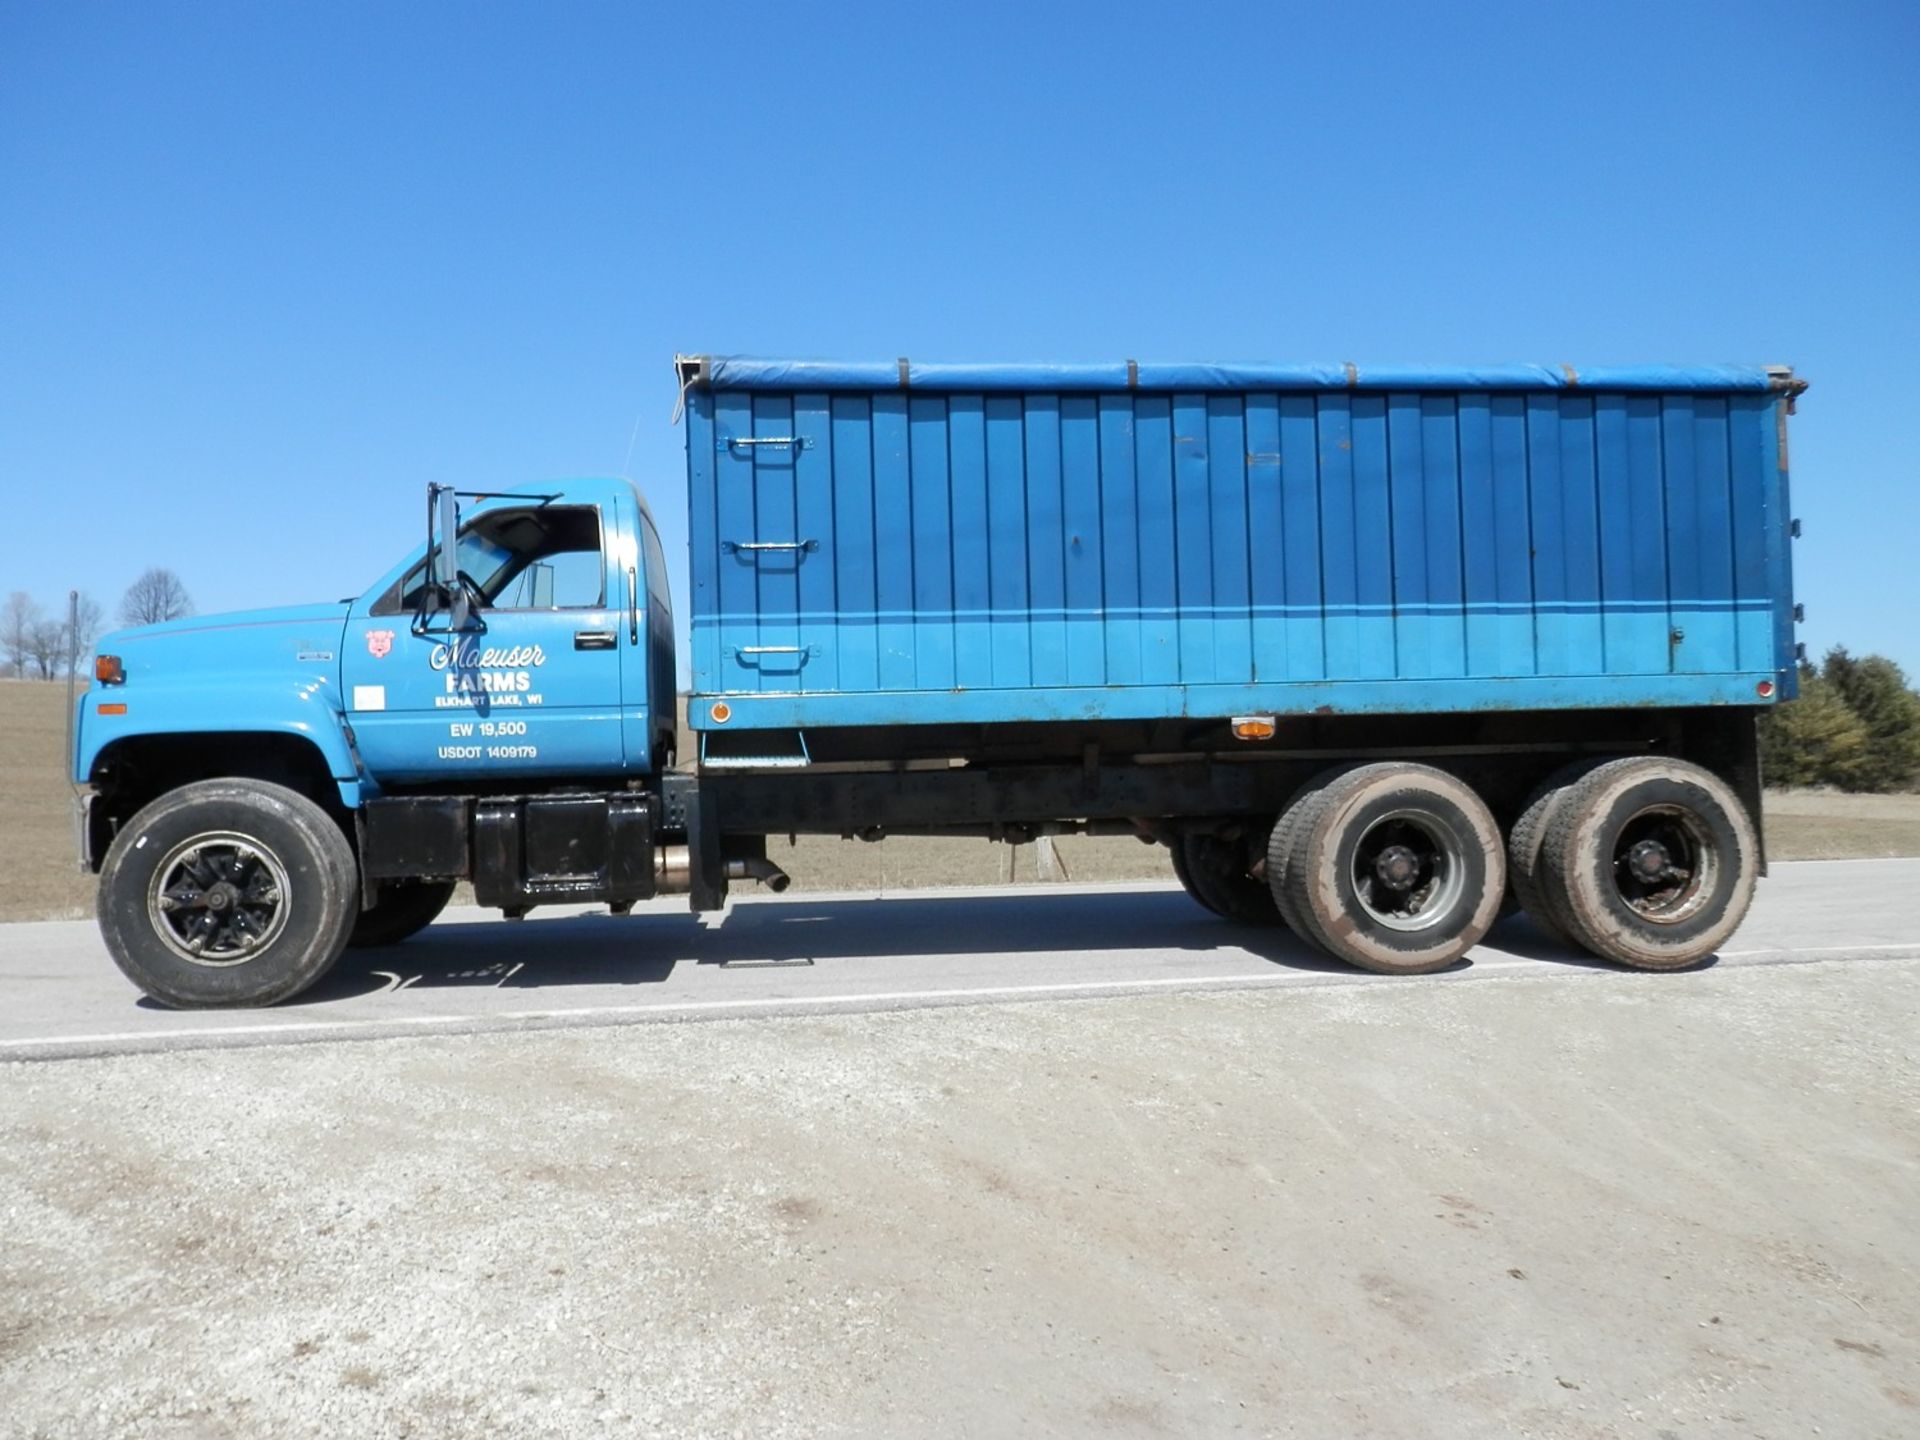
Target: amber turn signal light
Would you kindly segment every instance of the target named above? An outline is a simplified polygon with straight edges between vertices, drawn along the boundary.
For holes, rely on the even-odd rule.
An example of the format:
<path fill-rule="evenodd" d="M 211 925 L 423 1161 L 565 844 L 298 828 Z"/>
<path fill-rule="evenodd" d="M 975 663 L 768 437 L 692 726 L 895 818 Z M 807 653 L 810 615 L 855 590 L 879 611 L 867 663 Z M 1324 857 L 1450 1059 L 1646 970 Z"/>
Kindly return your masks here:
<path fill-rule="evenodd" d="M 1236 716 L 1230 721 L 1232 732 L 1236 738 L 1245 741 L 1259 741 L 1272 739 L 1277 734 L 1277 724 L 1274 715 L 1260 716 Z"/>
<path fill-rule="evenodd" d="M 730 707 L 726 702 L 722 701 L 714 704 L 711 708 L 710 714 L 714 723 L 723 724 L 730 720 L 732 712 Z"/>
<path fill-rule="evenodd" d="M 107 685 L 116 685 L 124 683 L 125 677 L 121 658 L 114 655 L 101 654 L 95 657 L 94 674 L 96 682 Z"/>
<path fill-rule="evenodd" d="M 97 714 L 102 715 L 125 715 L 128 711 L 128 706 L 124 703 L 110 703 L 97 705 Z"/>

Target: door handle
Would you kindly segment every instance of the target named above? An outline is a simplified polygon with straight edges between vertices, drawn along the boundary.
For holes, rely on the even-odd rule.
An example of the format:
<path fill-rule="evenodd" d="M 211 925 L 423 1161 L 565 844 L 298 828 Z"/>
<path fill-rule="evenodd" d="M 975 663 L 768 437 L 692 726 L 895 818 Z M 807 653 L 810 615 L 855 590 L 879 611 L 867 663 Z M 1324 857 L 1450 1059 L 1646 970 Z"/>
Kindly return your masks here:
<path fill-rule="evenodd" d="M 574 649 L 579 650 L 603 650 L 614 649 L 616 642 L 616 634 L 612 631 L 582 630 L 574 633 Z"/>

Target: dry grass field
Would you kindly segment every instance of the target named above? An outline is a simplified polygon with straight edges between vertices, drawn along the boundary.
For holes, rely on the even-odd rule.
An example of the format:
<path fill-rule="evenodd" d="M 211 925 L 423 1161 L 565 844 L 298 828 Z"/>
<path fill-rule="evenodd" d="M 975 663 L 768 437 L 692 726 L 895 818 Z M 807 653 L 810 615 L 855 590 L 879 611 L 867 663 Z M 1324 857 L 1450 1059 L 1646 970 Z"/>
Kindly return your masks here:
<path fill-rule="evenodd" d="M 0 679 L 0 920 L 72 918 L 92 911 L 93 879 L 77 872 L 71 790 L 64 776 L 65 684 Z"/>
<path fill-rule="evenodd" d="M 1781 859 L 1841 859 L 1920 855 L 1920 794 L 1851 795 L 1825 790 L 1770 792 L 1766 797 L 1766 824 L 1771 855 Z"/>
<path fill-rule="evenodd" d="M 64 684 L 0 680 L 0 920 L 74 918 L 91 912 L 93 880 L 75 869 L 69 788 L 63 776 Z M 783 838 L 771 842 L 770 855 L 793 875 L 797 889 L 892 889 L 1040 881 L 1035 846 L 1014 849 L 971 839 L 900 837 L 873 844 L 804 837 L 791 849 Z M 1777 859 L 1826 859 L 1920 854 L 1920 795 L 1852 796 L 1820 792 L 1770 793 L 1766 818 L 1770 853 Z M 1112 881 L 1171 878 L 1165 850 L 1126 838 L 1067 837 L 1058 842 L 1060 879 Z"/>

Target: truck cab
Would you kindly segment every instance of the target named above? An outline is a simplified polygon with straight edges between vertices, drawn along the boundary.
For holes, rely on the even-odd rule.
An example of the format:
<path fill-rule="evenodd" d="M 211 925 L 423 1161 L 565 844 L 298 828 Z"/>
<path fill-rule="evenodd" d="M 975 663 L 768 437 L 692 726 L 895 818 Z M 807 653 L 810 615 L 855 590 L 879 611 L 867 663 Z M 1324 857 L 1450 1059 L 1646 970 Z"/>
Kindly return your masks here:
<path fill-rule="evenodd" d="M 341 694 L 363 771 L 382 792 L 417 784 L 464 783 L 480 787 L 655 774 L 672 763 L 674 716 L 672 614 L 655 522 L 634 486 L 625 482 L 581 481 L 550 489 L 527 487 L 482 498 L 458 520 L 453 539 L 453 581 L 468 604 L 458 626 L 433 594 L 426 549 L 411 556 L 349 607 L 339 657 Z"/>
<path fill-rule="evenodd" d="M 496 841 L 490 898 L 512 914 L 548 898 L 625 900 L 653 893 L 652 874 L 618 883 L 613 849 L 632 838 L 637 814 L 651 840 L 662 775 L 675 761 L 674 617 L 656 524 L 639 490 L 627 480 L 585 479 L 483 494 L 431 487 L 427 538 L 355 599 L 198 617 L 110 633 L 77 715 L 73 778 L 88 787 L 80 817 L 82 863 L 102 872 L 101 919 L 111 950 L 144 989 L 172 1003 L 267 1003 L 305 984 L 349 940 L 385 944 L 432 920 L 460 878 L 476 878 L 474 834 Z M 292 957 L 286 965 L 260 964 L 269 949 Z"/>
<path fill-rule="evenodd" d="M 418 546 L 358 597 L 342 602 L 201 616 L 111 633 L 100 644 L 103 661 L 77 715 L 76 780 L 96 788 L 88 832 L 90 858 L 102 852 L 129 801 L 173 779 L 220 773 L 241 753 L 272 755 L 273 778 L 324 773 L 348 811 L 367 799 L 450 783 L 488 788 L 543 787 L 566 781 L 614 782 L 655 774 L 672 763 L 674 744 L 673 615 L 657 527 L 637 488 L 623 480 L 576 480 L 484 494 L 458 510 L 452 545 L 463 612 L 456 623 L 444 586 L 429 580 L 429 545 Z"/>

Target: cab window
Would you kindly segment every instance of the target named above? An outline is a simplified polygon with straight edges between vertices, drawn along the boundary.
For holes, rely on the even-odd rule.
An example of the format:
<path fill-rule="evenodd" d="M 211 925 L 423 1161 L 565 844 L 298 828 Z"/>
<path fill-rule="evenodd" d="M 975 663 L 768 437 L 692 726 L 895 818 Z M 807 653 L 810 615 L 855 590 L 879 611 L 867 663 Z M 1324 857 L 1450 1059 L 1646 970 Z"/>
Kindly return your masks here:
<path fill-rule="evenodd" d="M 580 506 L 536 506 L 483 511 L 462 525 L 456 544 L 459 568 L 474 581 L 490 610 L 538 610 L 603 607 L 604 581 L 600 519 L 596 508 Z M 374 607 L 374 613 L 396 613 L 418 608 L 424 587 L 425 561 L 421 562 Z"/>
<path fill-rule="evenodd" d="M 650 596 L 664 598 L 668 592 L 666 565 L 656 530 L 650 522 L 643 525 L 645 561 L 648 575 L 648 588 Z"/>

